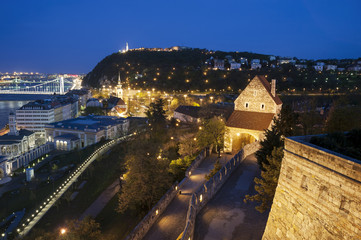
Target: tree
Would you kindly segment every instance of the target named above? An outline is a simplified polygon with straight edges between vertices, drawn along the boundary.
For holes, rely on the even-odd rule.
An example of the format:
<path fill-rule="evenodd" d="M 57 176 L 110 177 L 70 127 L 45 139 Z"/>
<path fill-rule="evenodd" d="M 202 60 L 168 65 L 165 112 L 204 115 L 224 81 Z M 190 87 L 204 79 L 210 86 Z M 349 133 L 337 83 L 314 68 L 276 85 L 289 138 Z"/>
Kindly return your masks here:
<path fill-rule="evenodd" d="M 166 121 L 166 114 L 165 116 L 166 111 L 164 109 L 165 102 L 162 98 L 158 98 L 155 103 L 151 103 L 146 112 L 146 114 L 149 120 L 149 122 L 153 127 L 157 127 L 160 128 L 165 127 Z"/>
<path fill-rule="evenodd" d="M 121 192 L 118 196 L 118 212 L 123 212 L 129 208 L 133 208 L 143 210 L 147 212 L 161 197 L 170 186 L 171 184 L 171 179 L 168 171 L 169 161 L 163 158 L 159 155 L 159 147 L 151 141 L 147 139 L 140 139 L 132 144 L 133 150 L 132 148 L 126 157 L 127 161 L 126 166 L 128 172 L 125 175 L 125 180 L 122 186 Z"/>
<path fill-rule="evenodd" d="M 260 142 L 261 148 L 256 152 L 257 162 L 262 170 L 262 163 L 268 163 L 267 156 L 270 156 L 272 152 L 274 147 L 278 148 L 279 147 L 283 147 L 284 137 L 292 136 L 294 132 L 295 127 L 297 118 L 297 115 L 292 111 L 290 107 L 286 105 L 282 108 L 280 113 L 278 114 L 277 118 L 274 118 L 274 123 L 271 128 L 271 130 L 265 130 L 265 135 L 264 139 Z"/>
<path fill-rule="evenodd" d="M 196 138 L 191 138 L 183 136 L 184 137 L 181 137 L 179 145 L 179 149 L 178 153 L 182 156 L 184 156 L 191 155 L 191 156 L 195 154 L 197 150 L 197 145 Z"/>
<path fill-rule="evenodd" d="M 283 147 L 275 147 L 272 152 L 271 156 L 267 156 L 268 164 L 262 162 L 262 166 L 265 170 L 261 172 L 261 178 L 254 178 L 256 194 L 252 196 L 248 195 L 245 196 L 244 200 L 245 204 L 248 201 L 256 201 L 262 203 L 258 206 L 256 206 L 256 210 L 262 213 L 271 207 L 276 189 L 280 172 L 281 164 L 283 156 Z"/>
<path fill-rule="evenodd" d="M 329 113 L 329 115 L 326 122 L 326 130 L 328 133 L 349 131 L 352 129 L 361 128 L 361 107 L 359 106 L 342 106 L 338 104 L 335 104 L 331 109 Z"/>
<path fill-rule="evenodd" d="M 146 112 L 146 116 L 147 115 L 150 128 L 151 137 L 156 140 L 161 140 L 165 133 L 166 121 L 166 114 L 165 116 L 166 111 L 164 109 L 165 102 L 162 98 L 158 98 L 155 103 L 151 103 Z"/>
<path fill-rule="evenodd" d="M 262 204 L 256 207 L 257 211 L 263 212 L 271 206 L 276 188 L 281 164 L 283 156 L 284 138 L 293 134 L 294 129 L 296 122 L 297 115 L 293 113 L 288 106 L 284 106 L 277 118 L 274 119 L 274 123 L 270 130 L 265 130 L 265 138 L 260 142 L 261 148 L 256 153 L 257 160 L 261 170 L 261 179 L 257 178 L 254 179 L 255 184 L 255 189 L 258 193 L 256 195 L 252 196 L 247 195 L 244 201 L 246 202 L 247 200 L 260 202 Z"/>
<path fill-rule="evenodd" d="M 219 117 L 213 117 L 213 118 L 206 120 L 197 134 L 198 145 L 202 148 L 209 146 L 213 144 L 215 147 L 217 154 L 218 152 L 218 157 L 220 157 L 220 151 L 223 147 L 224 143 L 224 138 L 226 131 L 226 127 L 225 123 L 223 119 Z"/>
<path fill-rule="evenodd" d="M 185 175 L 185 172 L 190 165 L 194 159 L 194 157 L 188 156 L 183 157 L 185 158 L 181 158 L 174 160 L 172 160 L 169 166 L 169 172 L 173 175 L 175 180 L 179 181 L 183 179 Z"/>
<path fill-rule="evenodd" d="M 219 160 L 218 158 L 215 164 L 214 163 L 214 167 L 210 172 L 210 173 L 205 176 L 206 180 L 210 180 L 222 167 L 222 166 L 219 161 Z"/>
<path fill-rule="evenodd" d="M 63 236 L 62 235 L 62 239 L 67 240 L 93 240 L 104 239 L 102 236 L 100 229 L 100 224 L 98 223 L 93 219 L 89 217 L 85 217 L 82 221 L 76 220 L 67 221 L 65 224 L 65 229 L 67 230 Z"/>

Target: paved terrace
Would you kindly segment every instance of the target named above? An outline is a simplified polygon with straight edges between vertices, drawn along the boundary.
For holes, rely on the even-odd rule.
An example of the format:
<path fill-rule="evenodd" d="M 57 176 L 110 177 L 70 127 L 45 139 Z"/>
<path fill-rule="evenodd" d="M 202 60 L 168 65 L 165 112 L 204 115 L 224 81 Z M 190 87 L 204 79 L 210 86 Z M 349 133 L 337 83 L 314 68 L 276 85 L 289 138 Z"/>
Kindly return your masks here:
<path fill-rule="evenodd" d="M 252 240 L 261 239 L 265 228 L 268 216 L 268 212 L 261 214 L 253 208 L 258 204 L 252 203 L 245 204 L 243 201 L 245 195 L 255 193 L 253 181 L 254 177 L 259 177 L 260 171 L 254 154 L 247 157 L 230 177 L 214 197 L 197 215 L 194 233 L 194 239 L 199 240 Z"/>
<path fill-rule="evenodd" d="M 209 173 L 217 159 L 217 154 L 213 154 L 202 161 L 199 167 L 192 171 L 192 175 L 186 181 L 180 190 L 182 194 L 178 194 L 159 218 L 154 224 L 143 239 L 146 240 L 155 240 L 153 239 L 162 240 L 175 240 L 181 234 L 184 229 L 188 208 L 190 198 L 193 192 L 195 192 L 202 184 L 206 182 L 205 175 Z M 223 155 L 220 160 L 220 163 L 223 165 L 231 159 L 233 155 Z"/>

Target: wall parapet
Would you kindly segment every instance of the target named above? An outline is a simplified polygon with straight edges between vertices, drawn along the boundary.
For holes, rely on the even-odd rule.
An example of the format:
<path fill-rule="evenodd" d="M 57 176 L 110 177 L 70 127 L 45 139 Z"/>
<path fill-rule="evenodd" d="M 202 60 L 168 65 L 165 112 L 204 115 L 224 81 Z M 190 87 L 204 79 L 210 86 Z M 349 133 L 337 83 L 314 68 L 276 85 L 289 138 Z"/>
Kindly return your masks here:
<path fill-rule="evenodd" d="M 179 190 L 184 184 L 189 177 L 189 172 L 198 167 L 206 157 L 208 154 L 209 148 L 202 150 L 200 154 L 199 154 L 188 168 L 185 174 L 185 177 L 179 184 L 175 183 L 163 196 L 157 203 L 148 213 L 138 224 L 126 238 L 126 240 L 141 240 L 147 233 L 160 216 L 172 201 L 179 191 Z"/>
<path fill-rule="evenodd" d="M 186 222 L 184 230 L 179 239 L 186 240 L 193 239 L 196 216 L 202 209 L 214 196 L 221 188 L 233 172 L 234 172 L 247 156 L 252 154 L 257 151 L 260 147 L 259 142 L 255 142 L 250 144 L 245 145 L 243 149 L 242 149 L 217 172 L 212 178 L 201 186 L 192 196 L 190 200 L 187 215 Z"/>
<path fill-rule="evenodd" d="M 361 162 L 355 159 L 348 157 L 342 155 L 307 142 L 310 136 L 305 136 L 301 137 L 294 137 L 285 139 L 284 157 L 282 163 L 278 184 L 266 227 L 263 237 L 264 240 L 275 239 L 360 239 L 361 231 Z"/>

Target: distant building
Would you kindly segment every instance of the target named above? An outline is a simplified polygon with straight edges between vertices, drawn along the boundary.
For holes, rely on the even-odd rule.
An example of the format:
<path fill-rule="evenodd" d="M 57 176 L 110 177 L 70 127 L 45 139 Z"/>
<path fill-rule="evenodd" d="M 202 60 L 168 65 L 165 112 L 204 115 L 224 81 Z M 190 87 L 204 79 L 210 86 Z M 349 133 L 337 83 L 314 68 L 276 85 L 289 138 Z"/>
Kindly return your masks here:
<path fill-rule="evenodd" d="M 261 67 L 263 66 L 259 63 L 252 63 L 251 66 L 251 70 L 255 70 L 263 68 Z"/>
<path fill-rule="evenodd" d="M 326 71 L 333 70 L 333 71 L 337 70 L 337 65 L 326 65 L 325 68 L 326 66 Z"/>
<path fill-rule="evenodd" d="M 251 64 L 260 64 L 261 60 L 260 62 L 260 59 L 252 59 L 251 62 Z"/>
<path fill-rule="evenodd" d="M 361 65 L 353 65 L 349 67 L 348 66 L 348 71 L 357 71 L 357 72 L 361 71 Z"/>
<path fill-rule="evenodd" d="M 73 97 L 78 98 L 79 105 L 79 109 L 80 107 L 85 108 L 86 106 L 87 101 L 92 97 L 90 90 L 86 89 L 73 89 L 75 90 L 71 90 L 64 95 Z"/>
<path fill-rule="evenodd" d="M 293 64 L 293 66 L 296 62 L 296 60 L 288 58 L 286 58 L 278 60 L 279 65 L 286 64 Z"/>
<path fill-rule="evenodd" d="M 51 99 L 39 100 L 27 103 L 20 108 L 16 110 L 16 116 L 17 128 L 21 129 L 25 129 L 36 132 L 37 137 L 44 137 L 44 125 L 55 121 L 59 121 L 69 119 L 78 116 L 78 99 L 70 97 L 64 96 L 57 96 Z"/>
<path fill-rule="evenodd" d="M 269 60 L 272 61 L 276 60 L 276 57 L 272 55 L 273 56 L 269 56 Z"/>
<path fill-rule="evenodd" d="M 16 119 L 15 114 L 11 113 L 9 116 L 9 133 L 2 136 L 0 136 L 0 178 L 13 173 L 11 172 L 22 166 L 27 166 L 30 162 L 46 153 L 47 153 L 51 150 L 50 146 L 46 145 L 36 146 L 36 137 L 34 132 L 24 129 L 17 130 L 16 125 Z"/>
<path fill-rule="evenodd" d="M 79 148 L 83 148 L 96 143 L 103 139 L 113 139 L 120 136 L 128 131 L 129 127 L 129 120 L 124 118 L 120 118 L 108 116 L 97 116 L 89 115 L 63 121 L 51 123 L 45 126 L 46 138 L 48 142 L 52 143 L 56 149 L 68 151 Z"/>
<path fill-rule="evenodd" d="M 323 71 L 323 67 L 325 66 L 322 65 L 315 65 L 313 66 L 316 71 Z"/>
<path fill-rule="evenodd" d="M 298 70 L 302 69 L 306 69 L 307 67 L 307 65 L 305 64 L 295 64 L 295 66 Z"/>
<path fill-rule="evenodd" d="M 107 108 L 106 108 L 108 115 L 112 116 L 125 117 L 127 112 L 127 106 L 123 99 L 118 97 L 110 97 L 107 101 Z"/>
<path fill-rule="evenodd" d="M 196 123 L 200 122 L 199 112 L 201 108 L 199 107 L 193 106 L 191 106 L 179 105 L 174 112 L 174 118 L 177 119 L 182 122 L 189 123 Z"/>
<path fill-rule="evenodd" d="M 224 65 L 225 61 L 220 59 L 214 59 L 214 69 L 224 70 Z"/>
<path fill-rule="evenodd" d="M 269 129 L 273 123 L 273 119 L 280 111 L 282 106 L 282 102 L 276 94 L 276 80 L 272 80 L 271 84 L 262 76 L 255 76 L 252 80 L 242 92 L 235 101 L 234 111 L 228 119 L 226 123 L 228 131 L 226 138 L 226 145 L 225 150 L 230 152 L 239 150 L 246 144 L 263 139 L 264 130 Z"/>
<path fill-rule="evenodd" d="M 86 104 L 86 107 L 95 107 L 102 108 L 103 106 L 103 105 L 98 99 L 94 98 L 90 98 L 90 100 L 89 98 Z"/>
<path fill-rule="evenodd" d="M 241 63 L 238 63 L 233 61 L 231 62 L 230 63 L 230 70 L 239 69 L 241 68 Z"/>
<path fill-rule="evenodd" d="M 245 58 L 241 57 L 240 59 L 240 63 L 243 64 L 244 64 L 248 65 L 248 61 L 247 58 Z"/>

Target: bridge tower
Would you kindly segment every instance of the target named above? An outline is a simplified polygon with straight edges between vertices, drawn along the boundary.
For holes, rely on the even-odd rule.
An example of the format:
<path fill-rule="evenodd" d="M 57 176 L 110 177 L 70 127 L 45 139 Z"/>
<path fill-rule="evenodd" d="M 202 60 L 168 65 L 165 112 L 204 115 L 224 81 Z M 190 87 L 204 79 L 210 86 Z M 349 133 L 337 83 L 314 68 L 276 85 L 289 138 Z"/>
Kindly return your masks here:
<path fill-rule="evenodd" d="M 59 94 L 62 95 L 64 94 L 64 78 L 62 77 L 60 77 L 59 86 Z"/>

